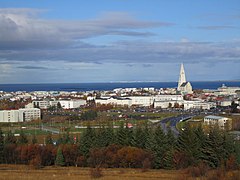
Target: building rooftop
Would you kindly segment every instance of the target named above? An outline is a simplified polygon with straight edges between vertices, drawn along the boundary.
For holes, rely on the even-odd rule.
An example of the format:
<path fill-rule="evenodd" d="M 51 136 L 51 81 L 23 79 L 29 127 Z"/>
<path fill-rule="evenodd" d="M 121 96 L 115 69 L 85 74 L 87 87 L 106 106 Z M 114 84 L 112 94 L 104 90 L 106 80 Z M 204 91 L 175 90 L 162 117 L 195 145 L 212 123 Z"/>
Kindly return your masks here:
<path fill-rule="evenodd" d="M 217 120 L 224 118 L 226 117 L 217 116 L 211 115 L 207 116 L 204 117 L 207 118 Z"/>

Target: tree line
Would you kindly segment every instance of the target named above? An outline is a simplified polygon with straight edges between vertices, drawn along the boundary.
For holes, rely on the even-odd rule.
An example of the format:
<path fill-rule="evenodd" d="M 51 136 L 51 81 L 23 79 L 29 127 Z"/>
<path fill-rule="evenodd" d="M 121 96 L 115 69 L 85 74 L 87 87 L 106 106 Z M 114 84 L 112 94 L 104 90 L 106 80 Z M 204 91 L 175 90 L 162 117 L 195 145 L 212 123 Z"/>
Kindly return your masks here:
<path fill-rule="evenodd" d="M 185 168 L 191 166 L 199 166 L 201 163 L 210 168 L 215 168 L 224 166 L 233 169 L 237 168 L 240 163 L 240 142 L 234 139 L 228 132 L 221 130 L 216 126 L 211 128 L 208 133 L 205 133 L 201 126 L 192 128 L 188 124 L 182 132 L 176 138 L 170 129 L 165 133 L 160 126 L 150 126 L 147 124 L 139 125 L 134 128 L 128 128 L 127 125 L 122 123 L 118 129 L 114 129 L 111 125 L 103 126 L 97 129 L 88 126 L 80 137 L 74 137 L 68 133 L 61 135 L 55 143 L 50 133 L 46 138 L 45 145 L 38 144 L 35 135 L 30 142 L 27 137 L 22 131 L 17 139 L 11 132 L 4 135 L 0 129 L 0 162 L 10 164 L 30 164 L 38 166 L 49 166 L 53 165 L 66 166 L 100 167 L 113 168 L 123 167 L 124 168 L 140 168 L 145 167 L 158 169 L 162 168 L 167 169 L 176 169 Z"/>

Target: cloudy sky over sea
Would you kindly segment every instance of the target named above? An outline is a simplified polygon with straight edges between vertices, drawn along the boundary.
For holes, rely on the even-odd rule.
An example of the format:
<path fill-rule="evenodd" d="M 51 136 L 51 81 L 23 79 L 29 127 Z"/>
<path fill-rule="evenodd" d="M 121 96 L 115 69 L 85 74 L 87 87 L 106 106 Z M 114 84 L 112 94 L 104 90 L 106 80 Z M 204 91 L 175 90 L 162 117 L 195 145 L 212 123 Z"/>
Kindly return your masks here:
<path fill-rule="evenodd" d="M 223 80 L 240 80 L 240 0 L 203 0 L 199 1 L 187 0 L 80 0 L 0 0 L 0 83 L 49 83 L 56 82 L 60 83 L 85 82 L 150 81 L 177 81 L 180 67 L 180 63 L 184 62 L 187 80 L 194 81 Z"/>

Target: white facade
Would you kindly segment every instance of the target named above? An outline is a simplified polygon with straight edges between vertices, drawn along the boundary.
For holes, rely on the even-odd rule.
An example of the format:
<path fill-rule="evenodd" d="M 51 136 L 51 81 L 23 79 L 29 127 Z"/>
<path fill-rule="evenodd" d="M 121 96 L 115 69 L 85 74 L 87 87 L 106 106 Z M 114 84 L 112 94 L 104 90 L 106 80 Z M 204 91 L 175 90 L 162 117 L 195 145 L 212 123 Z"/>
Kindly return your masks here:
<path fill-rule="evenodd" d="M 179 77 L 178 86 L 177 90 L 180 91 L 181 91 L 180 88 L 183 83 L 186 83 L 186 78 L 183 64 L 181 64 L 180 72 Z"/>
<path fill-rule="evenodd" d="M 19 121 L 21 122 L 25 121 L 29 121 L 37 119 L 40 119 L 41 115 L 41 110 L 37 108 L 30 108 L 28 109 L 19 109 Z"/>
<path fill-rule="evenodd" d="M 236 91 L 239 90 L 240 90 L 240 87 L 228 87 L 223 84 L 222 87 L 218 88 L 219 93 L 222 95 L 236 95 Z"/>
<path fill-rule="evenodd" d="M 110 104 L 114 105 L 127 106 L 131 106 L 131 99 L 127 98 L 119 98 L 109 97 L 111 98 L 107 98 L 95 99 L 95 103 L 98 104 Z"/>
<path fill-rule="evenodd" d="M 17 110 L 4 110 L 0 111 L 0 122 L 19 122 L 19 111 Z"/>
<path fill-rule="evenodd" d="M 218 116 L 213 116 L 212 115 L 204 117 L 204 124 L 209 125 L 213 125 L 217 124 L 219 127 L 224 128 L 227 124 L 230 125 L 230 123 L 229 123 L 231 119 L 229 118 Z M 230 127 L 231 129 L 231 126 Z"/>
<path fill-rule="evenodd" d="M 122 105 L 133 106 L 131 105 L 143 106 L 147 107 L 151 106 L 157 101 L 174 101 L 174 102 L 183 100 L 183 96 L 181 95 L 158 95 L 156 96 L 135 96 L 121 97 L 122 98 L 116 97 L 103 97 L 100 99 L 95 99 L 95 103 L 98 104 L 107 104 Z"/>
<path fill-rule="evenodd" d="M 28 109 L 11 110 L 6 110 L 0 111 L 0 122 L 20 122 L 29 121 L 42 118 L 41 117 L 41 113 L 40 109 L 36 108 L 26 108 Z"/>
<path fill-rule="evenodd" d="M 221 101 L 220 104 L 220 106 L 227 107 L 227 106 L 231 106 L 232 101 Z"/>
<path fill-rule="evenodd" d="M 62 100 L 58 101 L 60 102 L 62 108 L 65 109 L 71 109 L 78 108 L 83 105 L 86 105 L 86 100 L 80 99 L 82 100 Z"/>
<path fill-rule="evenodd" d="M 50 106 L 50 104 L 48 100 L 43 100 L 39 101 L 34 101 L 32 102 L 34 107 L 37 107 L 41 109 L 48 109 Z"/>
<path fill-rule="evenodd" d="M 153 105 L 154 99 L 154 97 L 152 96 L 130 96 L 127 98 L 131 99 L 131 105 L 145 106 L 145 107 Z"/>
<path fill-rule="evenodd" d="M 196 101 L 184 101 L 184 110 L 193 109 L 208 109 L 208 110 L 212 108 L 216 107 L 216 103 L 212 102 L 208 102 Z"/>
<path fill-rule="evenodd" d="M 169 108 L 170 104 L 172 108 L 173 107 L 174 107 L 176 103 L 179 105 L 183 105 L 183 101 L 155 101 L 154 104 L 154 108 L 160 108 L 164 109 Z"/>
<path fill-rule="evenodd" d="M 191 94 L 193 93 L 191 83 L 186 81 L 186 78 L 183 64 L 181 64 L 180 72 L 179 77 L 178 86 L 177 90 L 180 92 L 182 93 L 180 94 Z"/>
<path fill-rule="evenodd" d="M 192 94 L 193 93 L 191 83 L 190 82 L 187 82 L 183 83 L 179 88 L 179 92 L 180 90 L 181 94 Z"/>

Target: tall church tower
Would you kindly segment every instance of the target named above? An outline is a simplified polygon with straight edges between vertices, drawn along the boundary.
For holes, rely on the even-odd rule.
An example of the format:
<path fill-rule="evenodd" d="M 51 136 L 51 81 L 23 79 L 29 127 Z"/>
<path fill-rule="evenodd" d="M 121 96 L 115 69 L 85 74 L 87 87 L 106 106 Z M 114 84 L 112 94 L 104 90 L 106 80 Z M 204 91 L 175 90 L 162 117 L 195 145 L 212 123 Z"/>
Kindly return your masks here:
<path fill-rule="evenodd" d="M 183 62 L 181 65 L 179 79 L 178 83 L 178 87 L 177 90 L 180 91 L 180 88 L 183 83 L 186 83 L 186 78 L 184 69 Z"/>

